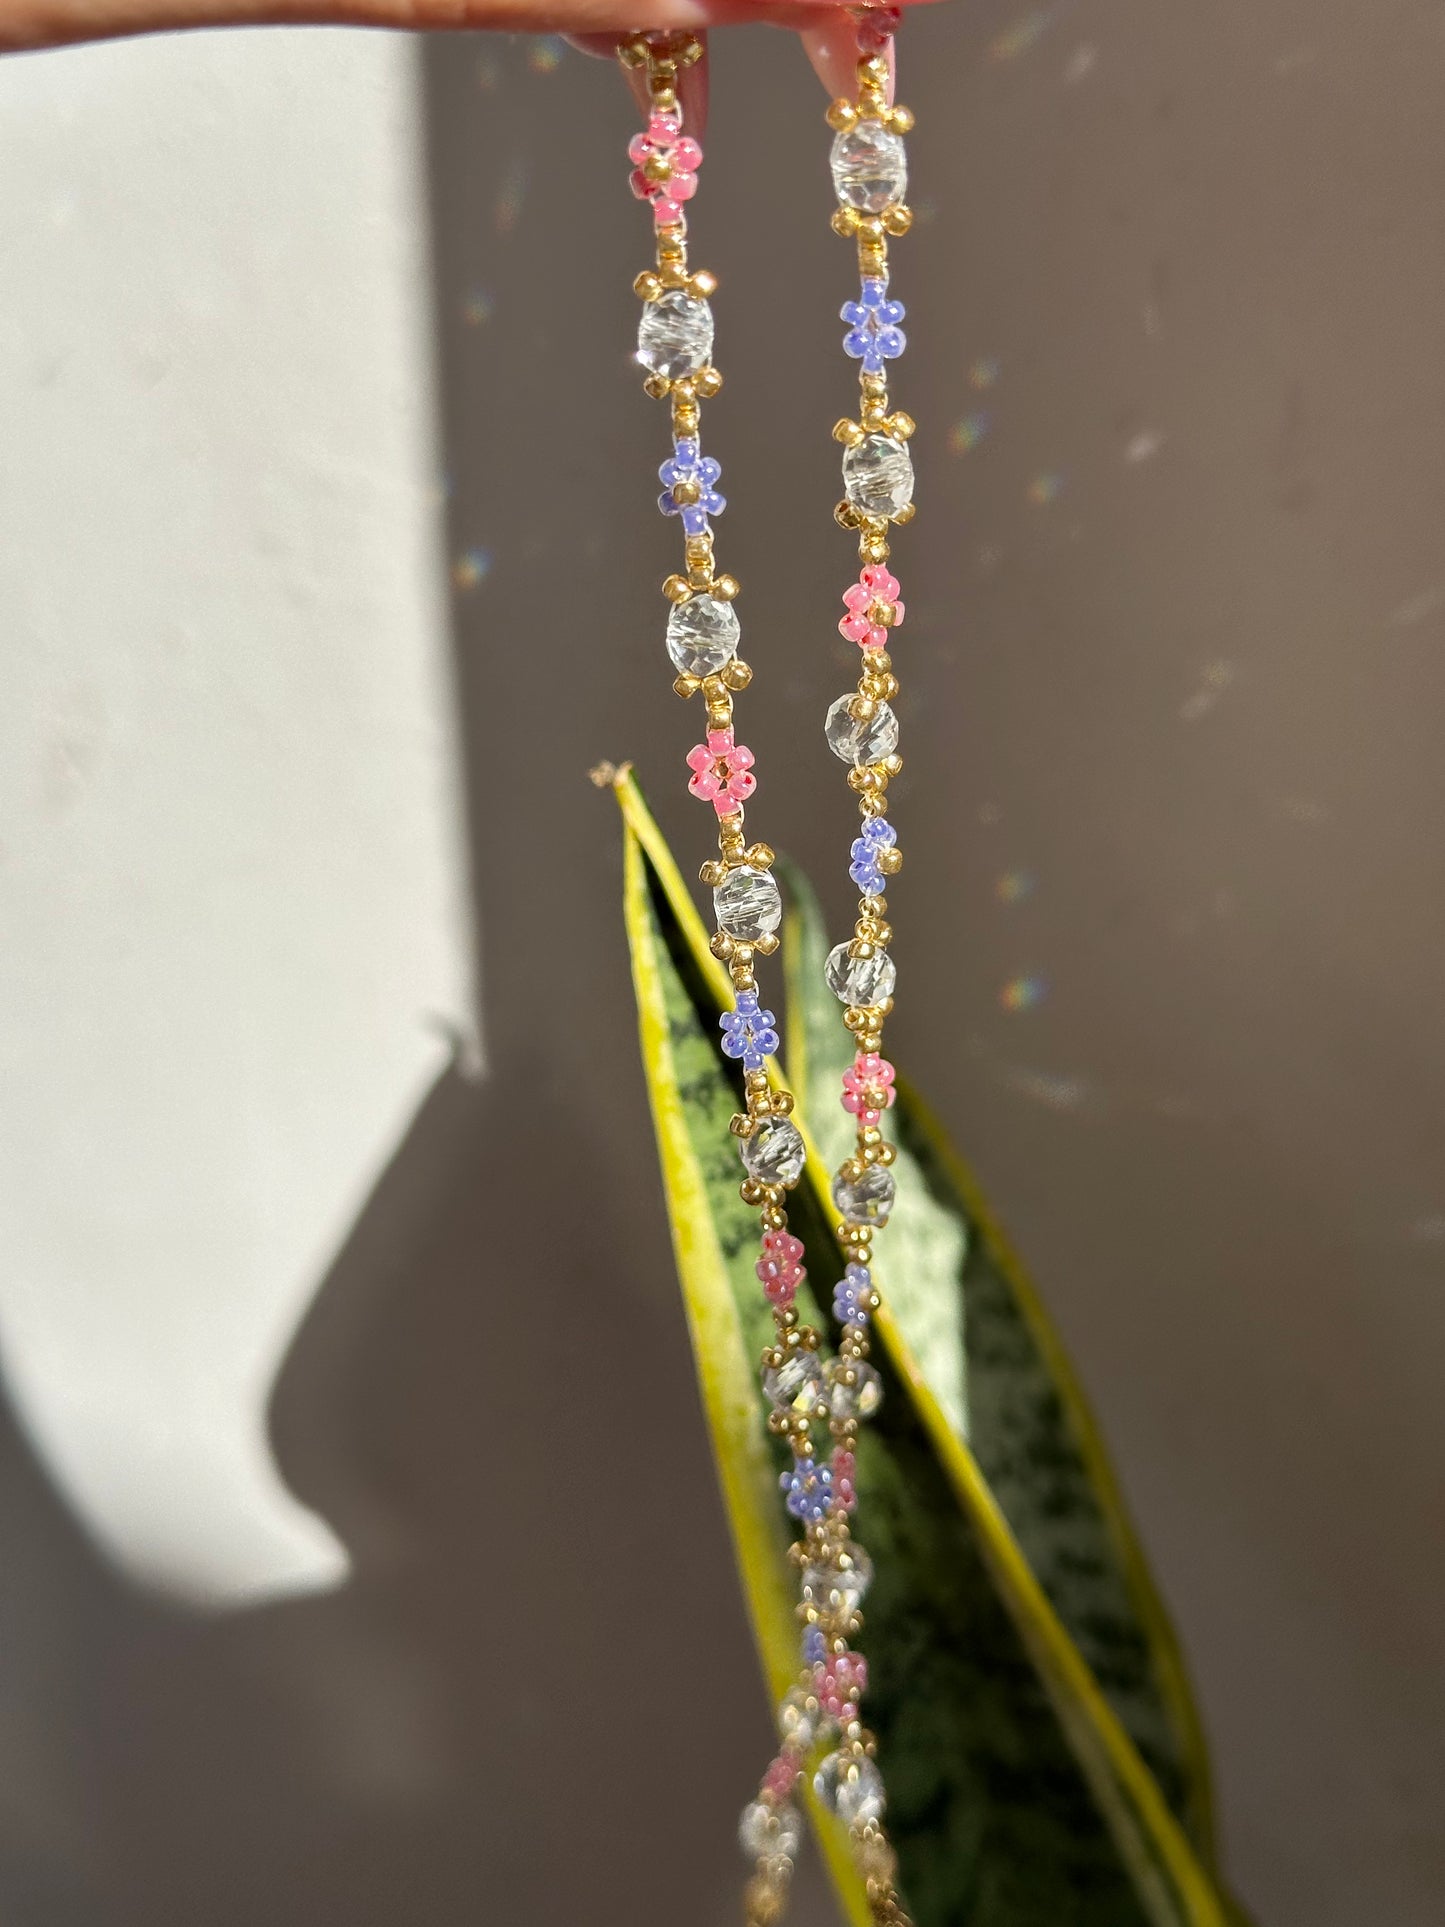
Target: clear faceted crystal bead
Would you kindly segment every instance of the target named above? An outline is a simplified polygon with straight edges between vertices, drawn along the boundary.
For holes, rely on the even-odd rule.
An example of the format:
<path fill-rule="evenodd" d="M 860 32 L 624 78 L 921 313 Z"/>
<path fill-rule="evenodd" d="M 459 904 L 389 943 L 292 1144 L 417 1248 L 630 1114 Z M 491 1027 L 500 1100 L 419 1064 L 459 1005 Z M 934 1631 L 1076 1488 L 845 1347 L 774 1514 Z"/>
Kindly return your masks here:
<path fill-rule="evenodd" d="M 731 603 L 711 594 L 704 593 L 693 596 L 671 609 L 667 622 L 666 644 L 669 655 L 676 668 L 685 674 L 702 678 L 720 671 L 735 657 L 740 639 L 740 622 Z"/>
<path fill-rule="evenodd" d="M 842 464 L 845 493 L 848 501 L 855 509 L 870 515 L 890 518 L 912 502 L 914 487 L 913 465 L 906 443 L 875 429 L 845 451 Z"/>
<path fill-rule="evenodd" d="M 781 1365 L 765 1369 L 762 1379 L 765 1394 L 779 1411 L 791 1410 L 810 1417 L 825 1398 L 825 1386 L 822 1368 L 815 1353 L 804 1346 L 788 1351 Z"/>
<path fill-rule="evenodd" d="M 857 766 L 881 762 L 894 753 L 899 741 L 899 724 L 895 713 L 885 700 L 873 705 L 874 714 L 865 721 L 860 720 L 852 713 L 852 704 L 858 699 L 851 694 L 838 698 L 829 708 L 825 721 L 825 736 L 829 746 L 840 759 Z"/>
<path fill-rule="evenodd" d="M 880 1820 L 886 1804 L 882 1777 L 876 1765 L 865 1756 L 861 1758 L 846 1757 L 836 1752 L 824 1758 L 815 1776 L 815 1790 L 822 1804 L 849 1826 Z"/>
<path fill-rule="evenodd" d="M 841 204 L 877 214 L 905 197 L 907 185 L 907 161 L 903 138 L 885 129 L 878 121 L 863 119 L 852 128 L 837 134 L 832 146 L 830 161 L 835 191 Z"/>
<path fill-rule="evenodd" d="M 769 871 L 743 865 L 732 869 L 714 891 L 714 906 L 719 928 L 737 941 L 753 943 L 777 930 L 782 918 L 781 896 L 776 882 Z"/>
<path fill-rule="evenodd" d="M 843 1004 L 859 1008 L 873 1008 L 893 996 L 896 981 L 896 965 L 887 950 L 876 949 L 872 957 L 862 958 L 851 956 L 848 942 L 842 942 L 831 949 L 825 964 L 825 979 L 829 987 Z"/>
<path fill-rule="evenodd" d="M 688 295 L 679 289 L 671 289 L 644 304 L 639 325 L 637 361 L 651 372 L 672 380 L 695 374 L 709 364 L 713 346 L 714 322 L 708 301 Z"/>
<path fill-rule="evenodd" d="M 781 1855 L 796 1857 L 801 1841 L 801 1823 L 795 1808 L 788 1806 L 777 1808 L 766 1802 L 756 1801 L 744 1809 L 739 1826 L 739 1843 L 743 1853 L 749 1860 L 771 1859 Z"/>
<path fill-rule="evenodd" d="M 817 1734 L 820 1712 L 817 1701 L 801 1687 L 794 1687 L 779 1705 L 777 1716 L 778 1729 L 782 1741 L 793 1746 L 805 1755 L 812 1747 Z"/>
<path fill-rule="evenodd" d="M 853 1383 L 845 1383 L 841 1377 L 842 1361 L 837 1364 L 828 1395 L 830 1412 L 834 1418 L 843 1419 L 849 1418 L 870 1419 L 881 1406 L 883 1391 L 881 1377 L 874 1367 L 863 1361 L 854 1360 L 849 1364 Z"/>
<path fill-rule="evenodd" d="M 788 1118 L 771 1115 L 759 1118 L 751 1135 L 738 1141 L 742 1162 L 750 1176 L 762 1183 L 792 1186 L 801 1175 L 806 1159 L 806 1150 L 800 1131 Z"/>
<path fill-rule="evenodd" d="M 881 1227 L 886 1223 L 894 1202 L 896 1186 L 891 1171 L 884 1165 L 868 1165 L 858 1180 L 850 1180 L 840 1174 L 834 1179 L 832 1194 L 836 1206 L 846 1223 Z"/>
<path fill-rule="evenodd" d="M 845 1555 L 848 1564 L 823 1564 L 812 1561 L 804 1567 L 802 1581 L 817 1605 L 826 1610 L 853 1610 L 857 1608 L 872 1581 L 874 1569 L 870 1558 L 862 1548 L 850 1542 Z"/>

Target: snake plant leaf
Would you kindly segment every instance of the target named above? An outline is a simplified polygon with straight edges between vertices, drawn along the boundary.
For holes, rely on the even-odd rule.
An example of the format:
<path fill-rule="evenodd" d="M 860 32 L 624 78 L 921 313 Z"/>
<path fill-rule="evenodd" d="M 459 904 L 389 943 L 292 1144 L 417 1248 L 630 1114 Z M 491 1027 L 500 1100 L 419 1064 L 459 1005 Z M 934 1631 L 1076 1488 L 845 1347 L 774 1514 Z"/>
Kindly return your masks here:
<path fill-rule="evenodd" d="M 1036 1290 L 983 1199 L 980 1188 L 908 1080 L 902 1080 L 889 1126 L 897 1144 L 897 1208 L 878 1250 L 875 1274 L 909 1349 L 948 1422 L 974 1459 L 1035 1578 L 1167 1802 L 1203 1858 L 1213 1860 L 1212 1794 L 1204 1739 L 1175 1636 L 1123 1506 L 1100 1436 Z M 852 1123 L 837 1101 L 841 1075 L 854 1051 L 822 972 L 829 946 L 816 894 L 796 866 L 779 863 L 788 898 L 785 937 L 789 1069 L 825 1164 L 832 1169 L 851 1149 Z"/>
<path fill-rule="evenodd" d="M 1069 1552 L 1046 1523 L 1062 1492 L 1058 1450 L 1031 1463 L 1043 1393 L 1009 1348 L 959 1288 L 994 1237 L 975 1202 L 951 1200 L 925 1128 L 906 1133 L 917 1170 L 888 1235 L 916 1216 L 907 1261 L 951 1277 L 952 1312 L 925 1305 L 880 1318 L 874 1359 L 884 1379 L 884 1406 L 859 1443 L 857 1530 L 878 1565 L 860 1643 L 870 1662 L 869 1718 L 878 1732 L 904 1889 L 918 1927 L 1228 1927 L 1237 1917 L 1179 1819 L 1201 1770 L 1169 1709 L 1144 1717 L 1153 1672 L 1138 1658 L 1103 1690 L 1077 1639 L 1091 1633 L 1094 1659 L 1111 1656 L 1111 1636 L 1090 1632 L 1095 1596 L 1064 1584 L 1074 1566 L 1098 1585 L 1099 1550 Z M 772 1327 L 753 1272 L 756 1225 L 736 1194 L 740 1170 L 726 1126 L 741 1097 L 736 1067 L 721 1054 L 717 1018 L 729 991 L 690 896 L 629 772 L 615 778 L 625 825 L 625 908 L 645 1063 L 682 1291 L 745 1597 L 769 1688 L 776 1699 L 795 1678 L 799 1642 L 778 1480 L 783 1455 L 768 1430 L 755 1365 Z M 801 1102 L 795 1115 L 810 1143 L 809 1180 L 795 1191 L 789 1216 L 807 1244 L 815 1323 L 842 1267 L 827 1201 L 827 1178 Z M 819 1839 L 846 1918 L 862 1927 L 869 1913 L 836 1823 L 815 1810 Z M 812 1019 L 802 1042 L 810 1091 L 836 1048 Z M 1110 1531 L 1118 1514 L 1086 1452 L 1083 1476 Z M 1167 1798 L 1132 1734 L 1136 1729 L 1177 1777 Z M 974 1452 L 986 1435 L 1007 1506 Z M 1120 1584 L 1138 1609 L 1138 1573 Z M 1029 1566 L 1040 1557 L 1054 1591 Z"/>

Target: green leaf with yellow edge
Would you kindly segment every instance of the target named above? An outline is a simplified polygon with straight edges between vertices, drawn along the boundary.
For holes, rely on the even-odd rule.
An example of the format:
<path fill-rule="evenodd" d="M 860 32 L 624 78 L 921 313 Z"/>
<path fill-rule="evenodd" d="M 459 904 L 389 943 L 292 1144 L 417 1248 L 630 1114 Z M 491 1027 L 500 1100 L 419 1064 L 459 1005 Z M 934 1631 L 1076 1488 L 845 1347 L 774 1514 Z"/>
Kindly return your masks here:
<path fill-rule="evenodd" d="M 874 1359 L 884 1377 L 885 1403 L 859 1444 L 857 1530 L 878 1565 L 860 1645 L 870 1661 L 869 1721 L 878 1732 L 904 1889 L 918 1927 L 1226 1927 L 1235 1916 L 1079 1647 L 1056 1601 L 1028 1565 L 1026 1541 L 1064 1567 L 1025 1495 L 1010 1485 L 1010 1510 L 993 1490 L 968 1439 L 972 1415 L 983 1410 L 981 1312 L 960 1346 L 935 1306 L 924 1318 L 880 1316 Z M 768 1430 L 755 1364 L 772 1328 L 754 1273 L 756 1218 L 737 1197 L 740 1168 L 726 1122 L 739 1102 L 738 1068 L 722 1055 L 716 1015 L 732 1001 L 693 901 L 628 771 L 616 783 L 626 825 L 626 914 L 647 1074 L 682 1290 L 747 1604 L 770 1689 L 777 1698 L 797 1677 L 798 1632 L 787 1526 L 776 1481 L 785 1459 Z M 949 1233 L 942 1187 L 920 1136 L 915 1188 L 924 1205 L 907 1262 L 952 1270 L 954 1299 L 981 1237 L 977 1212 Z M 789 1213 L 804 1241 L 815 1295 L 826 1306 L 843 1262 L 832 1234 L 827 1171 L 815 1153 Z M 836 1823 L 814 1811 L 824 1854 L 848 1919 L 862 1925 L 869 1913 Z M 903 1333 L 922 1331 L 930 1318 L 942 1337 L 926 1347 L 940 1361 L 937 1392 Z M 809 1023 L 807 1035 L 822 1077 L 826 1027 Z M 887 1234 L 892 1241 L 910 1205 L 903 1202 Z M 803 1314 L 828 1326 L 815 1301 Z M 794 1115 L 809 1136 L 806 1103 Z"/>
<path fill-rule="evenodd" d="M 1034 1286 L 983 1199 L 980 1187 L 908 1081 L 901 1079 L 889 1131 L 897 1141 L 898 1202 L 886 1235 L 878 1241 L 874 1276 L 943 1415 L 974 1458 L 1037 1581 L 1200 1855 L 1212 1860 L 1212 1795 L 1202 1731 L 1169 1617 L 1151 1580 L 1092 1416 Z M 816 896 L 796 867 L 780 862 L 777 871 L 787 890 L 785 1035 L 791 1040 L 788 1067 L 824 1163 L 831 1170 L 851 1151 L 853 1124 L 836 1099 L 854 1048 L 822 973 L 829 946 Z"/>

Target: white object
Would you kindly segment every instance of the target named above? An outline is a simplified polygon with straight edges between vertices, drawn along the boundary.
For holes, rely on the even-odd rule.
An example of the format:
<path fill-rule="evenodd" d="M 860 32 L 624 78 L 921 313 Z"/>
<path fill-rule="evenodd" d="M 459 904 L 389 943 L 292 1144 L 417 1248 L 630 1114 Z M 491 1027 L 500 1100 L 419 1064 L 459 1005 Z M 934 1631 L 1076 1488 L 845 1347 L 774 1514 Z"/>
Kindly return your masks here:
<path fill-rule="evenodd" d="M 231 1602 L 330 1585 L 346 1572 L 345 1548 L 284 1489 L 267 1447 L 265 1405 L 290 1340 L 369 1188 L 449 1054 L 442 1032 L 471 1022 L 458 774 L 445 658 L 414 53 L 401 39 L 333 31 L 172 36 L 0 63 L 6 190 L 0 201 L 0 639 L 0 1054 L 0 1352 L 10 1389 L 37 1450 L 94 1538 L 132 1576 L 188 1599 Z"/>

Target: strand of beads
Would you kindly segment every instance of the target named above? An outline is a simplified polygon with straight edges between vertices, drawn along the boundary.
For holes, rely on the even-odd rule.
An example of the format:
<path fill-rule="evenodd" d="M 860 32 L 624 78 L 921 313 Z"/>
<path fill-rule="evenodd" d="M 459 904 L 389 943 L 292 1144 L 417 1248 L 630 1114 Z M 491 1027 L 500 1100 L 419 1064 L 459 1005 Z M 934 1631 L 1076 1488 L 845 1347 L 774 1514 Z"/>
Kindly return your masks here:
<path fill-rule="evenodd" d="M 908 169 L 903 137 L 914 124 L 909 109 L 889 104 L 889 43 L 900 16 L 896 8 L 876 7 L 860 15 L 856 100 L 835 100 L 826 115 L 834 133 L 830 167 L 838 203 L 832 222 L 835 232 L 856 239 L 861 287 L 858 300 L 843 304 L 844 351 L 860 363 L 860 417 L 839 421 L 832 432 L 843 445 L 844 498 L 835 511 L 836 521 L 859 536 L 859 579 L 844 592 L 840 633 L 860 646 L 862 661 L 857 690 L 836 699 L 825 716 L 825 740 L 846 765 L 863 821 L 850 850 L 849 876 L 861 892 L 854 936 L 831 950 L 824 968 L 829 987 L 845 1006 L 844 1021 L 856 1042 L 855 1059 L 843 1076 L 842 1105 L 856 1119 L 856 1148 L 834 1176 L 833 1197 L 842 1221 L 838 1230 L 850 1260 L 846 1278 L 861 1315 L 843 1319 L 840 1356 L 854 1360 L 866 1387 L 874 1377 L 866 1359 L 872 1235 L 887 1222 L 894 1201 L 893 1150 L 881 1133 L 882 1116 L 894 1101 L 894 1069 L 882 1054 L 883 1023 L 891 1011 L 896 980 L 884 889 L 903 861 L 886 811 L 888 782 L 901 771 L 898 719 L 890 703 L 899 689 L 887 643 L 905 616 L 899 582 L 889 571 L 888 527 L 913 518 L 914 473 L 908 445 L 915 423 L 890 407 L 885 366 L 905 350 L 904 305 L 889 294 L 888 237 L 906 234 L 913 218 L 904 202 Z"/>
<path fill-rule="evenodd" d="M 909 229 L 903 137 L 914 122 L 906 109 L 888 104 L 889 42 L 900 17 L 895 9 L 878 7 L 860 13 L 857 99 L 834 101 L 827 116 L 835 135 L 830 162 L 839 206 L 832 225 L 858 242 L 860 297 L 844 305 L 845 351 L 860 363 L 860 418 L 840 422 L 833 433 L 842 444 L 845 498 L 834 513 L 842 526 L 858 533 L 861 565 L 858 581 L 846 590 L 840 631 L 861 648 L 862 666 L 857 691 L 832 703 L 824 725 L 828 744 L 847 764 L 863 821 L 850 850 L 850 876 L 861 893 L 854 937 L 831 951 L 824 971 L 857 1044 L 854 1060 L 843 1076 L 842 1104 L 857 1122 L 856 1148 L 834 1176 L 833 1193 L 847 1265 L 833 1304 L 842 1332 L 829 1383 L 834 1478 L 847 1500 L 805 1543 L 803 1577 L 805 1650 L 818 1656 L 813 1692 L 789 1709 L 799 1725 L 819 1717 L 836 1721 L 840 1740 L 814 1777 L 817 1793 L 848 1825 L 876 1922 L 899 1927 L 908 1921 L 896 1890 L 896 1861 L 882 1825 L 885 1798 L 871 1736 L 858 1719 L 867 1666 L 847 1645 L 862 1624 L 857 1610 L 872 1570 L 847 1531 L 858 1422 L 878 1408 L 882 1383 L 868 1359 L 870 1316 L 879 1303 L 872 1279 L 872 1234 L 886 1223 L 894 1201 L 893 1148 L 882 1137 L 882 1117 L 893 1101 L 894 1069 L 882 1055 L 882 1032 L 896 985 L 884 881 L 902 866 L 895 832 L 886 815 L 887 784 L 901 769 L 889 634 L 904 618 L 899 585 L 888 569 L 888 527 L 912 517 L 913 471 L 907 445 L 915 424 L 904 414 L 890 411 L 885 365 L 904 351 L 903 304 L 890 296 L 886 238 Z"/>
<path fill-rule="evenodd" d="M 683 525 L 685 573 L 667 578 L 667 644 L 680 696 L 702 694 L 706 707 L 706 737 L 687 756 L 690 793 L 714 807 L 719 855 L 702 867 L 701 880 L 712 887 L 717 926 L 712 948 L 729 969 L 735 1008 L 721 1018 L 723 1052 L 742 1065 L 746 1109 L 731 1120 L 745 1170 L 741 1196 L 760 1211 L 763 1244 L 756 1269 L 775 1320 L 775 1339 L 761 1361 L 773 1428 L 791 1447 L 792 1468 L 781 1478 L 788 1509 L 805 1533 L 794 1551 L 802 1571 L 803 1671 L 779 1713 L 781 1747 L 741 1825 L 744 1848 L 757 1865 L 747 1893 L 748 1922 L 763 1927 L 781 1914 L 802 1832 L 794 1794 L 809 1749 L 835 1726 L 858 1751 L 831 1755 L 819 1777 L 827 1799 L 860 1833 L 880 1922 L 903 1922 L 891 1898 L 891 1867 L 879 1862 L 881 1786 L 856 1714 L 867 1666 L 848 1646 L 872 1566 L 849 1536 L 857 1414 L 868 1405 L 869 1387 L 850 1362 L 824 1359 L 819 1332 L 801 1322 L 794 1301 L 804 1277 L 802 1242 L 787 1229 L 786 1195 L 804 1171 L 805 1151 L 789 1092 L 771 1082 L 766 1061 L 779 1045 L 772 1012 L 760 1005 L 753 960 L 776 950 L 782 909 L 768 846 L 745 839 L 744 806 L 756 789 L 752 755 L 734 737 L 733 696 L 748 685 L 752 673 L 738 657 L 737 581 L 715 571 L 711 519 L 723 513 L 719 466 L 701 453 L 699 403 L 717 393 L 722 379 L 712 364 L 714 277 L 688 270 L 683 204 L 695 194 L 702 148 L 683 132 L 676 77 L 701 51 L 695 37 L 639 34 L 618 47 L 623 63 L 646 72 L 650 99 L 649 125 L 630 145 L 633 190 L 653 206 L 657 264 L 634 285 L 644 304 L 637 346 L 649 394 L 671 402 L 674 452 L 658 473 L 665 487 L 658 506 Z M 819 1460 L 811 1427 L 826 1418 L 834 1435 L 831 1460 Z M 871 1299 L 844 1281 L 838 1293 L 862 1317 Z"/>
<path fill-rule="evenodd" d="M 851 1645 L 861 1627 L 860 1604 L 872 1577 L 871 1561 L 850 1534 L 858 1426 L 881 1402 L 881 1380 L 868 1361 L 868 1325 L 878 1302 L 871 1275 L 871 1234 L 886 1221 L 893 1201 L 892 1152 L 878 1127 L 893 1098 L 893 1068 L 880 1054 L 882 1022 L 891 1006 L 894 975 L 882 881 L 902 864 L 885 810 L 887 782 L 898 771 L 897 722 L 888 700 L 898 691 L 885 643 L 904 615 L 897 581 L 887 572 L 887 525 L 911 515 L 912 471 L 906 444 L 913 422 L 889 413 L 884 367 L 904 349 L 903 305 L 889 296 L 885 235 L 907 230 L 902 142 L 912 117 L 887 105 L 887 44 L 898 15 L 879 8 L 860 20 L 859 99 L 830 108 L 841 231 L 859 236 L 861 297 L 844 308 L 847 352 L 862 363 L 862 419 L 841 425 L 847 497 L 837 518 L 859 533 L 863 569 L 846 596 L 842 631 L 865 652 L 858 692 L 832 705 L 827 720 L 828 742 L 848 763 L 864 816 L 849 872 L 863 895 L 855 938 L 829 955 L 828 982 L 844 1003 L 859 1049 L 844 1079 L 843 1106 L 858 1119 L 858 1147 L 834 1180 L 847 1263 L 832 1306 L 843 1331 L 837 1354 L 801 1392 L 805 1404 L 821 1389 L 817 1415 L 828 1419 L 834 1445 L 823 1491 L 807 1510 L 789 1501 L 804 1527 L 793 1550 L 801 1571 L 804 1672 L 780 1710 L 781 1747 L 742 1823 L 742 1843 L 759 1863 L 749 1894 L 749 1927 L 763 1927 L 781 1914 L 787 1884 L 770 1879 L 769 1853 L 796 1848 L 798 1827 L 785 1803 L 811 1748 L 833 1735 L 837 1744 L 816 1770 L 815 1791 L 848 1827 L 878 1927 L 908 1927 L 896 1886 L 896 1860 L 882 1824 L 885 1794 L 872 1736 L 859 1718 L 868 1667 Z M 780 1406 L 773 1419 L 780 1431 L 794 1422 Z"/>

